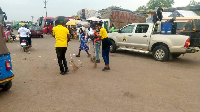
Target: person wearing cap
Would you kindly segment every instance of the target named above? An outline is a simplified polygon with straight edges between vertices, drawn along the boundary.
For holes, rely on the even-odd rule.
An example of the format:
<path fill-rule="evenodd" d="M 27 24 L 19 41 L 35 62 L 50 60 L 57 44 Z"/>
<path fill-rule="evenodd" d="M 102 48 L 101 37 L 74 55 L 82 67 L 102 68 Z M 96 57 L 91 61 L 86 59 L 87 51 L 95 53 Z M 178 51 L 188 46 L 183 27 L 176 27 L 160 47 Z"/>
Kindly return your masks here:
<path fill-rule="evenodd" d="M 60 74 L 64 75 L 65 73 L 69 72 L 67 64 L 67 59 L 66 61 L 65 54 L 67 49 L 68 43 L 70 39 L 69 36 L 70 38 L 69 30 L 65 27 L 63 27 L 61 21 L 57 20 L 56 19 L 55 23 L 57 26 L 53 28 L 53 34 L 55 37 L 56 41 L 55 48 L 57 56 L 58 62 L 60 69 Z"/>
<path fill-rule="evenodd" d="M 96 39 L 94 43 L 96 44 L 97 41 L 102 40 L 102 56 L 104 60 L 105 64 L 105 67 L 101 70 L 103 71 L 110 70 L 109 63 L 109 53 L 110 47 L 112 44 L 110 40 L 109 38 L 108 40 L 108 37 L 106 29 L 102 27 L 102 22 L 99 22 L 98 25 L 98 29 L 100 30 L 99 34 L 98 39 Z"/>
<path fill-rule="evenodd" d="M 30 46 L 31 46 L 29 37 L 27 36 L 30 34 L 29 30 L 25 27 L 25 23 L 21 23 L 21 27 L 18 29 L 18 33 L 20 36 L 20 45 L 23 39 L 28 40 Z"/>

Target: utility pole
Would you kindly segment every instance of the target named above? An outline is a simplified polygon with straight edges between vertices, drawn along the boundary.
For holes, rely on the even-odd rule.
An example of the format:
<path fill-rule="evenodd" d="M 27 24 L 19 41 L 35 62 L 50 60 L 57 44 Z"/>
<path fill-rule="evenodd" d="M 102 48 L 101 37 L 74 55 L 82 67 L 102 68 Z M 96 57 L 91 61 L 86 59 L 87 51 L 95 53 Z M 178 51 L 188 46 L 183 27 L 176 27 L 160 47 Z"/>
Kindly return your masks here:
<path fill-rule="evenodd" d="M 33 20 L 34 16 L 31 16 L 32 20 L 33 23 Z"/>
<path fill-rule="evenodd" d="M 46 18 L 47 16 L 47 9 L 46 5 L 48 1 L 45 0 L 44 2 L 45 6 L 44 8 L 46 9 Z"/>

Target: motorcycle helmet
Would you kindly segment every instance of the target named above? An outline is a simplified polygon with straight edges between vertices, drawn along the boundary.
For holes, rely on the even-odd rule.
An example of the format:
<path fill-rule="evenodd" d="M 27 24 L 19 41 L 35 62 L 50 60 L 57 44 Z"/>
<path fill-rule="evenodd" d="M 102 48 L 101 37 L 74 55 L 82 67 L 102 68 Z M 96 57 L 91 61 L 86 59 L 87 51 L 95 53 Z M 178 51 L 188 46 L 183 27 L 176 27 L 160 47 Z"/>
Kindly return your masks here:
<path fill-rule="evenodd" d="M 21 26 L 25 26 L 25 23 L 21 23 Z"/>

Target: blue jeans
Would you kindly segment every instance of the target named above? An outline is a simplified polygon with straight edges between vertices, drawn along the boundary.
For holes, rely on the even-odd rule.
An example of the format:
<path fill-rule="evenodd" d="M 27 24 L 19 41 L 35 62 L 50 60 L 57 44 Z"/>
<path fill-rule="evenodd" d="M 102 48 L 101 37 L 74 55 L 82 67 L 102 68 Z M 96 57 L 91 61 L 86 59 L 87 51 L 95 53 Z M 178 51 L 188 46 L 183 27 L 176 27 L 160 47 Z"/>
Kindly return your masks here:
<path fill-rule="evenodd" d="M 109 64 L 109 54 L 110 46 L 109 46 L 104 49 L 102 49 L 102 56 L 104 60 L 106 66 L 107 65 Z"/>
<path fill-rule="evenodd" d="M 99 54 L 100 48 L 100 44 L 95 44 L 96 56 L 96 60 L 99 60 Z"/>

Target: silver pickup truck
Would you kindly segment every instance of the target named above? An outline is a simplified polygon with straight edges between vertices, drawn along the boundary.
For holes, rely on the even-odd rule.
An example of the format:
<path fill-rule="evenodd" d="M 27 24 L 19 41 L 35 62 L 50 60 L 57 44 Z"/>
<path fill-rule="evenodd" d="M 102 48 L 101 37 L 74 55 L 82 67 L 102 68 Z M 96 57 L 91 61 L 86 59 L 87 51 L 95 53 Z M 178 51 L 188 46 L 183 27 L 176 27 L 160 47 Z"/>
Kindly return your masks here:
<path fill-rule="evenodd" d="M 198 48 L 191 48 L 189 47 L 190 43 L 190 39 L 189 36 L 179 35 L 173 34 L 161 34 L 155 33 L 155 25 L 152 23 L 134 23 L 126 26 L 121 29 L 117 32 L 112 33 L 108 33 L 108 38 L 110 38 L 112 43 L 112 45 L 109 52 L 113 53 L 118 49 L 127 50 L 144 53 L 151 53 L 156 60 L 161 61 L 165 61 L 169 59 L 177 58 L 178 57 L 182 54 L 189 53 L 194 53 L 199 50 L 196 49 Z"/>

